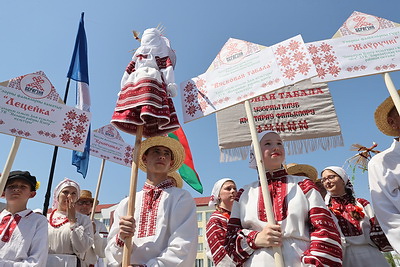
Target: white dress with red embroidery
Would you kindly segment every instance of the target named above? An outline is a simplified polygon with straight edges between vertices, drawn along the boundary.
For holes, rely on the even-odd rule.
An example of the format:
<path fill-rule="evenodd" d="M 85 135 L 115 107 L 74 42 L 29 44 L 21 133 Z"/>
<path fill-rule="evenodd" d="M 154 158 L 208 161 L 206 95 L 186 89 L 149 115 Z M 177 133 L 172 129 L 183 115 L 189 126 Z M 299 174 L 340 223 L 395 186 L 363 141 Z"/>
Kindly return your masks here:
<path fill-rule="evenodd" d="M 224 246 L 227 229 L 228 221 L 230 217 L 230 212 L 226 211 L 222 212 L 217 210 L 211 215 L 206 227 L 206 241 L 207 239 L 206 252 L 207 256 L 212 260 L 215 266 L 227 267 L 230 266 L 236 266 L 233 261 L 229 256 Z"/>
<path fill-rule="evenodd" d="M 69 222 L 65 212 L 61 212 L 57 210 L 53 210 L 48 216 L 49 226 L 48 225 L 49 245 L 49 254 L 47 264 L 47 266 L 76 266 L 77 262 L 77 257 L 80 259 L 84 259 L 84 253 L 94 244 L 93 229 L 92 222 L 88 216 L 76 212 L 77 221 L 73 225 Z"/>
<path fill-rule="evenodd" d="M 281 225 L 283 238 L 281 248 L 285 266 L 309 266 L 309 264 L 316 266 L 342 266 L 342 252 L 340 235 L 332 217 L 314 183 L 305 177 L 287 175 L 284 169 L 273 173 L 273 178 L 268 174 L 268 184 L 271 195 L 276 222 Z M 266 226 L 267 222 L 260 184 L 256 181 L 240 190 L 234 203 L 228 226 L 227 239 L 227 249 L 229 254 L 238 265 L 249 266 L 274 266 L 273 248 L 259 248 L 254 244 L 255 236 Z"/>
<path fill-rule="evenodd" d="M 357 198 L 355 202 L 356 205 L 352 204 L 349 195 L 338 197 L 330 197 L 330 209 L 337 218 L 337 222 L 342 232 L 345 239 L 345 249 L 343 259 L 343 266 L 347 267 L 358 266 L 389 266 L 388 263 L 380 250 L 385 251 L 393 250 L 390 245 L 380 226 L 376 222 L 372 208 L 369 202 L 365 199 Z M 351 211 L 355 211 L 362 217 L 361 221 L 354 219 L 350 214 Z"/>
<path fill-rule="evenodd" d="M 191 195 L 185 190 L 174 187 L 171 180 L 169 179 L 155 186 L 145 183 L 143 190 L 136 194 L 135 211 L 134 217 L 136 222 L 136 227 L 134 235 L 132 239 L 133 242 L 131 259 L 131 263 L 139 265 L 172 267 L 183 266 L 193 266 L 196 258 L 198 238 L 197 233 L 197 229 L 196 210 L 195 203 Z M 122 260 L 123 248 L 124 242 L 118 237 L 119 229 L 119 217 L 127 215 L 128 198 L 124 198 L 119 204 L 114 213 L 114 221 L 110 230 L 106 252 L 106 258 L 109 266 L 120 266 Z"/>
<path fill-rule="evenodd" d="M 117 103 L 111 122 L 114 126 L 123 131 L 128 133 L 135 134 L 138 125 L 144 125 L 143 136 L 148 137 L 165 134 L 177 130 L 180 126 L 172 98 L 168 96 L 167 87 L 173 80 L 173 67 L 172 62 L 168 55 L 162 57 L 156 56 L 154 51 L 147 51 L 142 49 L 137 51 L 127 67 L 121 82 L 121 89 Z"/>
<path fill-rule="evenodd" d="M 0 266 L 4 267 L 21 266 L 31 267 L 34 266 L 46 266 L 48 246 L 47 221 L 45 217 L 36 213 L 34 213 L 29 209 L 17 213 L 13 215 L 5 209 L 0 214 Z"/>

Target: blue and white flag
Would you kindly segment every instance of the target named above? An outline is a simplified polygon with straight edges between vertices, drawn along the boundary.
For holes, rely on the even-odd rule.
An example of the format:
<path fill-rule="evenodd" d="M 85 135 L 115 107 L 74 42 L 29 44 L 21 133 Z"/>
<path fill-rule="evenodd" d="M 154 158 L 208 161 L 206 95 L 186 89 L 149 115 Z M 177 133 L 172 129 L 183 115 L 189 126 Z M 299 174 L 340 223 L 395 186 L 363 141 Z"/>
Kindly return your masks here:
<path fill-rule="evenodd" d="M 76 81 L 76 97 L 77 95 L 76 103 L 76 107 L 86 111 L 90 111 L 90 101 L 89 82 L 88 71 L 87 48 L 87 43 L 85 31 L 84 26 L 84 13 L 82 12 L 74 49 L 67 77 Z M 72 164 L 76 166 L 78 172 L 82 174 L 85 179 L 86 176 L 89 162 L 90 142 L 90 126 L 89 129 L 89 133 L 87 136 L 84 152 L 73 151 L 72 158 Z"/>

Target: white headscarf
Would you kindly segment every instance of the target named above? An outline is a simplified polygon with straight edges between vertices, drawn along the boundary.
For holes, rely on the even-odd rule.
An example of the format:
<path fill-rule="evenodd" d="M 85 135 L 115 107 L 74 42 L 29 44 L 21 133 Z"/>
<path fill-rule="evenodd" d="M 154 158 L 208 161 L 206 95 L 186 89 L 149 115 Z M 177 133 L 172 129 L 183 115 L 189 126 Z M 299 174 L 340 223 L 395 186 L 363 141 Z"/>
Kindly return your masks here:
<path fill-rule="evenodd" d="M 347 188 L 351 190 L 351 191 L 354 196 L 354 191 L 353 186 L 346 172 L 343 168 L 336 166 L 330 166 L 325 168 L 321 171 L 321 175 L 326 170 L 330 170 L 334 172 L 344 181 L 345 186 L 346 190 Z M 330 192 L 328 190 L 327 193 L 325 197 L 325 203 L 328 204 L 329 204 L 331 196 Z"/>
<path fill-rule="evenodd" d="M 54 191 L 53 198 L 53 203 L 52 208 L 53 210 L 58 208 L 58 197 L 61 191 L 66 187 L 71 186 L 77 189 L 77 195 L 79 199 L 80 193 L 80 188 L 78 184 L 74 181 L 70 179 L 66 178 L 64 178 L 64 180 L 59 183 L 56 187 Z"/>
<path fill-rule="evenodd" d="M 214 184 L 214 185 L 212 190 L 210 200 L 208 204 L 208 206 L 213 207 L 218 204 L 218 200 L 220 191 L 224 183 L 228 181 L 233 181 L 232 179 L 228 178 L 223 178 L 219 180 Z"/>
<path fill-rule="evenodd" d="M 253 142 L 251 145 L 249 156 L 250 157 L 249 162 L 249 168 L 256 169 L 257 169 L 257 164 L 255 156 L 254 147 Z M 277 132 L 273 131 L 264 131 L 260 133 L 259 132 L 257 137 L 258 141 L 259 143 L 261 140 L 266 134 L 270 133 L 274 133 L 280 135 Z"/>

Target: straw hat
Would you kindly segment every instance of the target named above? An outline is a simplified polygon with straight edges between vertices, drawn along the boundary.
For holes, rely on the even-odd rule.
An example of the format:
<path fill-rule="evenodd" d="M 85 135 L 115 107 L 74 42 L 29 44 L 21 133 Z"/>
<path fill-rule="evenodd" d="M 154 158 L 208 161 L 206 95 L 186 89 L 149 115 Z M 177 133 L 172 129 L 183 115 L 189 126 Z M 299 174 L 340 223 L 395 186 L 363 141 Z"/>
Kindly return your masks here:
<path fill-rule="evenodd" d="M 143 161 L 143 156 L 146 151 L 150 148 L 156 146 L 162 146 L 167 148 L 171 150 L 173 157 L 174 162 L 169 171 L 169 173 L 173 172 L 179 169 L 182 164 L 183 164 L 185 156 L 185 152 L 183 147 L 180 142 L 175 139 L 165 136 L 157 136 L 155 137 L 151 137 L 142 142 L 140 151 L 139 156 L 139 167 L 142 171 L 146 172 L 147 170 L 146 166 Z"/>
<path fill-rule="evenodd" d="M 291 164 L 287 164 L 286 167 L 288 174 L 293 175 L 297 175 L 303 173 L 305 174 L 305 176 L 316 182 L 318 178 L 318 173 L 316 169 L 312 166 L 311 165 L 303 164 L 289 163 Z"/>
<path fill-rule="evenodd" d="M 394 106 L 394 102 L 390 96 L 384 100 L 377 108 L 374 115 L 376 125 L 381 132 L 386 135 L 391 136 L 397 136 L 399 135 L 397 131 L 391 127 L 387 121 L 388 115 Z M 399 95 L 400 94 L 400 90 L 398 90 Z"/>
<path fill-rule="evenodd" d="M 90 200 L 91 200 L 93 203 L 94 199 L 92 196 L 92 195 L 91 191 L 87 190 L 81 190 L 80 196 L 78 200 L 78 201 L 81 200 L 85 200 L 83 199 Z M 96 206 L 97 205 L 99 201 L 97 200 Z"/>
<path fill-rule="evenodd" d="M 173 178 L 176 182 L 176 187 L 181 188 L 183 187 L 183 180 L 180 174 L 174 171 L 175 172 L 168 173 L 168 177 L 169 177 Z"/>

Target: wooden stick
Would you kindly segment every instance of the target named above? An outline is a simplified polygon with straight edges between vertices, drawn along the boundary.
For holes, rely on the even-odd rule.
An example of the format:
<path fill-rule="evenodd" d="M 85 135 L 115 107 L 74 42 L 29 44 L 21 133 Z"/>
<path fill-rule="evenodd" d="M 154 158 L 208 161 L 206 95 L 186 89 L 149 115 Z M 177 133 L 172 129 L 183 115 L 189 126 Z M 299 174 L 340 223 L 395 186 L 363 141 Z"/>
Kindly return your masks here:
<path fill-rule="evenodd" d="M 105 159 L 102 159 L 102 161 L 99 174 L 96 190 L 94 198 L 93 203 L 92 211 L 90 217 L 91 221 L 94 221 L 94 218 L 97 201 L 100 187 L 102 179 L 104 167 L 105 165 Z"/>
<path fill-rule="evenodd" d="M 7 160 L 0 178 L 0 196 L 3 194 L 6 183 L 8 179 L 9 173 L 13 164 L 14 160 L 20 144 L 22 138 L 17 136 L 14 139 L 14 141 L 8 156 Z"/>
<path fill-rule="evenodd" d="M 267 182 L 267 179 L 263 160 L 259 140 L 258 142 L 257 132 L 256 128 L 253 114 L 250 103 L 247 99 L 245 102 L 245 107 L 252 139 L 252 143 L 254 147 L 255 156 L 257 164 L 258 174 L 259 174 L 264 204 L 266 211 L 267 219 L 268 223 L 272 224 L 276 224 L 274 216 L 273 208 L 269 190 Z M 284 267 L 284 263 L 283 256 L 281 251 L 281 247 L 272 247 L 274 252 L 275 266 L 278 267 Z"/>
<path fill-rule="evenodd" d="M 130 190 L 128 202 L 128 207 L 127 216 L 134 216 L 135 201 L 137 184 L 138 165 L 139 161 L 139 154 L 141 145 L 143 130 L 143 126 L 139 125 L 137 128 L 135 145 L 133 153 L 133 158 L 131 170 Z M 122 264 L 122 267 L 127 267 L 130 263 L 130 259 L 132 251 L 132 238 L 126 238 L 124 244 Z"/>
<path fill-rule="evenodd" d="M 383 77 L 388 90 L 390 94 L 396 108 L 400 115 L 400 97 L 393 83 L 389 74 L 390 73 L 382 73 Z"/>

